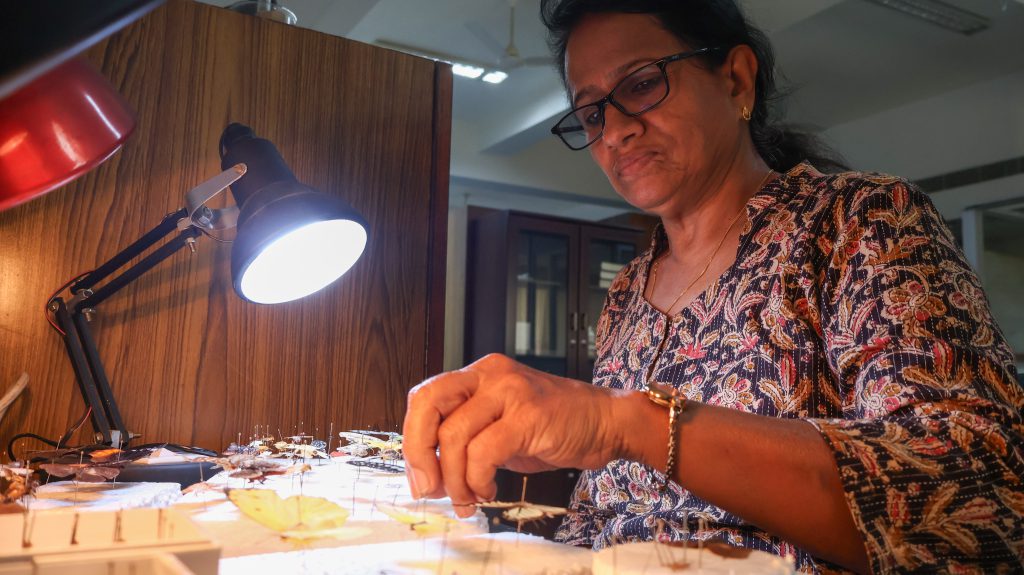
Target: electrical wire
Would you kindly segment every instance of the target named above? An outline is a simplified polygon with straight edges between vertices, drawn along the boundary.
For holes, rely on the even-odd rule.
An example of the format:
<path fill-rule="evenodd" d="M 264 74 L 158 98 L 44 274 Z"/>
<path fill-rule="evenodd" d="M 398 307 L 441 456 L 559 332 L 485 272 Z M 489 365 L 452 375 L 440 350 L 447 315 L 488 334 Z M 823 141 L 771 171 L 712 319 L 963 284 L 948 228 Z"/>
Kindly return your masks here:
<path fill-rule="evenodd" d="M 80 418 L 56 441 L 51 440 L 33 433 L 23 433 L 15 435 L 8 444 L 7 449 L 7 453 L 10 461 L 18 461 L 13 450 L 14 444 L 17 439 L 28 438 L 34 439 L 52 447 L 55 449 L 60 449 L 61 445 L 65 445 L 69 442 L 71 437 L 76 431 L 82 427 L 91 414 L 92 408 L 88 407 Z"/>
<path fill-rule="evenodd" d="M 63 337 L 67 334 L 54 322 L 50 309 L 50 303 L 62 292 L 74 283 L 91 273 L 94 270 L 89 270 L 78 275 L 69 280 L 59 288 L 48 298 L 44 304 L 44 315 L 51 326 Z"/>
<path fill-rule="evenodd" d="M 220 238 L 214 235 L 207 230 L 203 228 L 196 226 L 202 234 L 208 237 L 217 242 L 225 244 L 229 244 L 233 243 L 233 240 L 229 240 Z"/>
<path fill-rule="evenodd" d="M 58 441 L 58 450 L 60 445 L 66 445 L 70 440 L 72 435 L 79 430 L 92 413 L 92 406 L 89 406 L 77 422 L 72 425 L 61 437 Z"/>
<path fill-rule="evenodd" d="M 7 447 L 7 454 L 10 461 L 18 461 L 27 460 L 33 463 L 41 461 L 48 461 L 53 457 L 45 457 L 29 458 L 26 454 L 22 454 L 23 459 L 19 459 L 14 451 L 14 445 L 17 440 L 27 438 L 36 440 L 49 446 L 56 450 L 61 450 L 60 443 L 51 440 L 33 433 L 21 433 L 12 437 Z M 133 451 L 149 449 L 154 450 L 160 448 L 165 448 L 172 452 L 213 457 L 220 456 L 217 452 L 203 448 L 169 443 L 151 443 L 127 448 Z M 90 444 L 80 446 L 64 447 L 70 452 L 80 452 L 86 454 L 93 451 L 110 449 L 111 445 L 103 444 Z"/>
<path fill-rule="evenodd" d="M 20 461 L 14 454 L 14 444 L 18 439 L 27 438 L 34 439 L 54 448 L 58 448 L 58 443 L 49 439 L 33 433 L 19 433 L 12 437 L 7 446 L 7 454 L 10 461 Z"/>

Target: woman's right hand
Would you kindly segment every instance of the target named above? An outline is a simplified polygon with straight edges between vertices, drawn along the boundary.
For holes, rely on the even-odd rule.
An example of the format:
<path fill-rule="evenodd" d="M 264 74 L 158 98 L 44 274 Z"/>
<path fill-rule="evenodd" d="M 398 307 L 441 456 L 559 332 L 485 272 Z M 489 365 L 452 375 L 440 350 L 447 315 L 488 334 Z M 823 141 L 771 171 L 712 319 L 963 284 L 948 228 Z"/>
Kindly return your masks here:
<path fill-rule="evenodd" d="M 433 377 L 414 387 L 409 393 L 403 445 L 409 483 L 414 497 L 438 498 L 449 495 L 460 516 L 472 515 L 472 503 L 491 500 L 496 494 L 494 475 L 499 466 L 526 473 L 568 467 L 596 469 L 615 459 L 628 456 L 624 438 L 637 414 L 627 406 L 647 401 L 641 394 L 608 389 L 538 371 L 499 354 L 491 354 L 462 369 Z"/>

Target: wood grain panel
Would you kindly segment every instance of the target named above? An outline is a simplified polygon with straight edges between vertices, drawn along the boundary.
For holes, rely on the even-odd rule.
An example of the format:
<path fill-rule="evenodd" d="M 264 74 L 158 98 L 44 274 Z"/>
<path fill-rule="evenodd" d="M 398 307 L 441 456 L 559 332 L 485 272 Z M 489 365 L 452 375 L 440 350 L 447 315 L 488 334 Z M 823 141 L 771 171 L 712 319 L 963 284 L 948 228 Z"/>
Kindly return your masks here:
<path fill-rule="evenodd" d="M 447 268 L 448 194 L 444 193 L 434 202 L 430 218 L 434 231 L 430 248 L 430 278 L 428 284 L 431 291 L 428 295 L 430 306 L 428 313 L 427 338 L 436 333 L 444 334 L 446 296 L 445 292 Z M 449 190 L 451 123 L 450 104 L 453 98 L 452 71 L 449 66 L 437 66 L 436 71 L 436 82 L 437 92 L 435 96 L 434 133 L 433 183 L 434 189 Z M 444 362 L 444 343 L 429 347 L 426 359 L 426 368 L 429 374 L 437 372 Z"/>
<path fill-rule="evenodd" d="M 451 89 L 451 74 L 433 62 L 188 1 L 174 0 L 86 53 L 138 111 L 138 127 L 123 149 L 104 165 L 62 189 L 0 215 L 0 389 L 26 370 L 32 378 L 29 390 L 0 425 L 0 441 L 24 430 L 57 438 L 84 408 L 60 339 L 44 320 L 43 306 L 52 291 L 70 277 L 100 264 L 181 205 L 185 191 L 219 171 L 218 138 L 225 125 L 238 120 L 275 143 L 301 182 L 346 199 L 370 223 L 369 245 L 362 259 L 337 284 L 300 301 L 272 306 L 245 303 L 232 292 L 229 245 L 202 238 L 197 254 L 179 253 L 103 304 L 93 328 L 126 423 L 146 441 L 169 441 L 219 448 L 258 425 L 286 431 L 373 426 L 393 430 L 401 423 L 407 389 L 441 367 L 442 323 L 430 310 L 442 309 Z"/>

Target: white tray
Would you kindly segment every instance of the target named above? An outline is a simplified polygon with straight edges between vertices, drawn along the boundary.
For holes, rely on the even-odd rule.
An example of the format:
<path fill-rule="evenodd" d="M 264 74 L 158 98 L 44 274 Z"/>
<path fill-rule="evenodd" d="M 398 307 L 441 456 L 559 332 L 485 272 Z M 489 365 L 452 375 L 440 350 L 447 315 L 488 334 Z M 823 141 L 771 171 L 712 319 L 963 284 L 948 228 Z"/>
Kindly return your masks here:
<path fill-rule="evenodd" d="M 58 573 L 73 573 L 80 575 L 94 572 L 86 567 L 95 566 L 99 573 L 120 573 L 117 566 L 123 566 L 125 573 L 177 573 L 174 560 L 158 557 L 163 554 L 173 555 L 190 572 L 202 575 L 217 573 L 220 549 L 201 533 L 190 519 L 174 509 L 145 508 L 116 511 L 100 511 L 44 510 L 0 516 L 0 575 Z M 23 536 L 30 544 L 23 545 Z"/>

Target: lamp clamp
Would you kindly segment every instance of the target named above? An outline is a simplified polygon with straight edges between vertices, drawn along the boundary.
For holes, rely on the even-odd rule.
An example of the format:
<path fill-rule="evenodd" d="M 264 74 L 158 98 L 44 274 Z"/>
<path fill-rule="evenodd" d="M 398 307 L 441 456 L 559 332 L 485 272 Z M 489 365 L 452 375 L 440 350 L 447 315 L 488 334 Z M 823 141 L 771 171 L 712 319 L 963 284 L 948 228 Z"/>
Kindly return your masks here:
<path fill-rule="evenodd" d="M 87 288 L 86 289 L 76 290 L 72 292 L 72 297 L 67 302 L 68 309 L 77 309 L 80 302 L 94 295 L 94 290 Z M 52 307 L 54 305 L 51 301 L 51 308 L 55 311 L 56 307 Z M 90 308 L 90 315 L 96 311 Z M 91 316 L 89 319 L 91 322 Z"/>
<path fill-rule="evenodd" d="M 243 163 L 238 163 L 194 187 L 185 196 L 187 215 L 177 222 L 177 229 L 183 230 L 193 226 L 206 230 L 221 230 L 236 227 L 239 212 L 239 208 L 234 205 L 223 208 L 215 209 L 208 207 L 206 203 L 221 193 L 246 173 L 248 167 Z"/>

